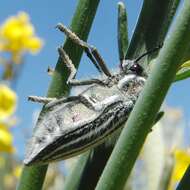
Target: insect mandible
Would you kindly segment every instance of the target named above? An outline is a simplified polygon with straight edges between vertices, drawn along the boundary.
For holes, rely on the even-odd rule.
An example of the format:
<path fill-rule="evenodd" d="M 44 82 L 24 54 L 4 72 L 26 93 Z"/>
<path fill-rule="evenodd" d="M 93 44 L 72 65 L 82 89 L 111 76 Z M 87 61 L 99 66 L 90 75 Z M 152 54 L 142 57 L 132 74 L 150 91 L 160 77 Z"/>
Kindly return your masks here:
<path fill-rule="evenodd" d="M 76 80 L 74 78 L 76 74 L 76 70 L 69 57 L 62 47 L 58 48 L 58 50 L 60 57 L 70 71 L 70 75 L 68 78 L 67 83 L 72 86 L 88 85 L 84 91 L 75 96 L 63 97 L 58 99 L 33 96 L 29 96 L 29 100 L 36 102 L 44 103 L 45 105 L 46 112 L 39 117 L 32 137 L 27 146 L 27 152 L 24 161 L 24 165 L 45 164 L 54 161 L 66 159 L 92 148 L 103 142 L 112 134 L 121 128 L 126 121 L 146 81 L 147 75 L 143 68 L 138 63 L 139 60 L 146 55 L 159 49 L 161 47 L 157 47 L 150 51 L 143 54 L 135 60 L 125 60 L 121 61 L 119 71 L 115 73 L 110 72 L 96 48 L 83 41 L 75 34 L 70 30 L 60 23 L 56 26 L 60 31 L 64 32 L 67 37 L 84 49 L 85 52 L 100 73 L 105 75 L 103 79 Z"/>

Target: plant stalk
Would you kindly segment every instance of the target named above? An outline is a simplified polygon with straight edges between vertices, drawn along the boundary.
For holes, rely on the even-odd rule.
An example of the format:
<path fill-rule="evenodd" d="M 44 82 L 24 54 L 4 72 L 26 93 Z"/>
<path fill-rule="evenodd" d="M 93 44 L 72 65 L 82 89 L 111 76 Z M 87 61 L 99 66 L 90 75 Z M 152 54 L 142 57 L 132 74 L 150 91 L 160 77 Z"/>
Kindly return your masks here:
<path fill-rule="evenodd" d="M 168 37 L 165 41 L 164 45 L 160 52 L 156 61 L 155 66 L 152 70 L 143 90 L 135 105 L 135 106 L 124 128 L 109 160 L 97 185 L 96 190 L 119 190 L 123 189 L 125 183 L 127 179 L 130 174 L 139 153 L 145 141 L 146 137 L 151 130 L 153 124 L 157 113 L 158 112 L 170 86 L 174 79 L 177 71 L 184 56 L 184 52 L 188 47 L 188 43 L 190 40 L 190 0 L 185 0 L 182 8 L 176 20 L 175 24 Z"/>

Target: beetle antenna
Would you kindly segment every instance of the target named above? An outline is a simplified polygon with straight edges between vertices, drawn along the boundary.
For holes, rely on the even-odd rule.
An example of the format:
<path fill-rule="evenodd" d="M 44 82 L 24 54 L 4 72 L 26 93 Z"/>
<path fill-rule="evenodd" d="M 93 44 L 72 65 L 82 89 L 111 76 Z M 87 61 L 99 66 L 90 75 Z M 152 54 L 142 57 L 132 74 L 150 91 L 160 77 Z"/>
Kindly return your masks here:
<path fill-rule="evenodd" d="M 141 59 L 147 55 L 154 53 L 154 52 L 160 50 L 158 49 L 162 48 L 163 44 L 161 44 L 156 47 L 152 49 L 151 50 L 144 53 L 137 58 L 136 57 L 135 62 L 137 62 Z"/>

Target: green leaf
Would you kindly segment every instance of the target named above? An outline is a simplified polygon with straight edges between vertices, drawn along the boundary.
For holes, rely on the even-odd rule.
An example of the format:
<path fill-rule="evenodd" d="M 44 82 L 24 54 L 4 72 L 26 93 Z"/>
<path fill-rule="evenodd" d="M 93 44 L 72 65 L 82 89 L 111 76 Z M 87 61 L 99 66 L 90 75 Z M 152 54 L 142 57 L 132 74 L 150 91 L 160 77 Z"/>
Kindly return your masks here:
<path fill-rule="evenodd" d="M 174 81 L 176 82 L 182 80 L 186 79 L 190 77 L 190 67 L 188 68 L 184 68 L 179 70 L 177 73 Z"/>
<path fill-rule="evenodd" d="M 99 0 L 93 0 L 95 1 L 87 0 L 79 0 L 77 8 L 72 20 L 71 27 L 72 31 L 76 33 L 80 38 L 86 41 L 96 12 L 97 7 L 99 3 Z M 22 173 L 20 181 L 17 190 L 38 190 L 42 189 L 43 184 L 47 169 L 47 165 L 42 165 L 44 166 L 38 166 L 24 167 Z M 58 59 L 58 60 L 48 92 L 48 96 L 51 97 L 59 97 L 64 95 L 68 95 L 70 89 L 68 85 L 66 85 L 66 81 L 68 77 L 69 73 L 67 68 L 66 67 L 61 61 L 61 59 Z M 69 40 L 67 39 L 65 43 L 64 44 L 64 49 L 70 57 L 75 65 L 77 67 L 80 61 L 80 59 L 82 55 L 82 49 Z M 41 114 L 43 114 L 45 110 L 42 110 Z M 58 35 L 62 35 L 59 32 Z"/>
<path fill-rule="evenodd" d="M 174 82 L 175 80 L 175 82 L 178 81 L 186 79 L 190 77 L 190 60 L 187 61 L 181 65 L 180 69 L 179 70 L 176 75 Z"/>
<path fill-rule="evenodd" d="M 189 25 L 190 21 L 190 0 L 185 0 L 177 18 L 175 24 L 172 29 L 170 35 L 165 41 L 164 45 L 159 54 L 154 67 L 153 68 L 142 92 L 138 99 L 130 116 L 119 138 L 111 156 L 107 163 L 102 175 L 97 185 L 96 190 L 119 190 L 123 189 L 125 183 L 127 179 L 130 174 L 139 153 L 142 147 L 149 132 L 150 132 L 156 116 L 171 84 L 173 82 L 176 73 L 184 56 L 184 52 L 188 47 L 190 39 L 190 29 Z"/>

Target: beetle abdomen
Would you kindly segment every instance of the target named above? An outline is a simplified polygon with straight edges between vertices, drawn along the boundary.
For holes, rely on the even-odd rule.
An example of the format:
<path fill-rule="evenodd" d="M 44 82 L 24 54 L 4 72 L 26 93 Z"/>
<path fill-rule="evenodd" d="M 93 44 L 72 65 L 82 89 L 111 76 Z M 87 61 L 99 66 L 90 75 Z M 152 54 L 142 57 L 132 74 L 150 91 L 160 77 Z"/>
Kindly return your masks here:
<path fill-rule="evenodd" d="M 106 108 L 101 115 L 94 120 L 81 126 L 71 130 L 66 131 L 53 142 L 45 147 L 37 154 L 32 158 L 25 161 L 26 165 L 41 163 L 46 163 L 50 161 L 65 159 L 84 151 L 89 147 L 95 146 L 112 133 L 124 123 L 128 119 L 129 114 L 133 107 L 133 102 L 130 101 L 126 103 L 122 102 L 115 103 Z"/>

